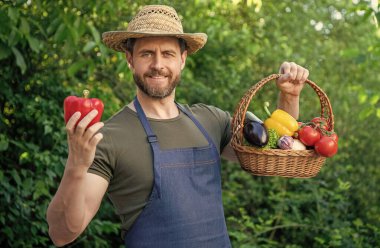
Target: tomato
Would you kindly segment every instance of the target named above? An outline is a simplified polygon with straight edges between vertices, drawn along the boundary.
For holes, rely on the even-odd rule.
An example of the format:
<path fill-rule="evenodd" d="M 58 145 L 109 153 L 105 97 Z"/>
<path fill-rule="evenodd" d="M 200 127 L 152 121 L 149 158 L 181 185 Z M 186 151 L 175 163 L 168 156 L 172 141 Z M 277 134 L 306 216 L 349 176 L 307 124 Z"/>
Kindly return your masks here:
<path fill-rule="evenodd" d="M 335 142 L 331 137 L 323 136 L 315 145 L 315 151 L 322 156 L 326 157 L 330 157 L 334 156 L 337 152 L 338 151 L 338 147 L 337 142 Z"/>
<path fill-rule="evenodd" d="M 327 137 L 329 137 L 335 141 L 337 143 L 338 143 L 338 139 L 339 139 L 337 134 L 335 133 L 333 133 L 329 136 Z"/>
<path fill-rule="evenodd" d="M 322 129 L 327 130 L 328 126 L 327 124 L 327 120 L 325 118 L 321 117 L 315 117 L 311 120 L 311 122 L 315 123 L 318 128 Z"/>
<path fill-rule="evenodd" d="M 321 136 L 320 132 L 318 131 L 314 128 L 310 126 L 303 126 L 298 132 L 298 137 L 301 142 L 307 146 L 313 146 L 316 142 L 320 140 Z"/>

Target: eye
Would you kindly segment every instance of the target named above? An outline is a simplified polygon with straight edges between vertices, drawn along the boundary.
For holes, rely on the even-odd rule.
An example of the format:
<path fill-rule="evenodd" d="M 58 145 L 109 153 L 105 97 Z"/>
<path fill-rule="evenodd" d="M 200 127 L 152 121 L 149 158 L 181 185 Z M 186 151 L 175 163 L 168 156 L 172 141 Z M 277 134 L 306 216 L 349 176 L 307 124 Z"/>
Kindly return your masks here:
<path fill-rule="evenodd" d="M 152 56 L 152 53 L 150 52 L 143 52 L 142 54 L 141 52 L 141 57 L 143 57 L 148 58 Z"/>
<path fill-rule="evenodd" d="M 172 52 L 165 52 L 163 53 L 164 57 L 173 57 L 176 55 Z"/>

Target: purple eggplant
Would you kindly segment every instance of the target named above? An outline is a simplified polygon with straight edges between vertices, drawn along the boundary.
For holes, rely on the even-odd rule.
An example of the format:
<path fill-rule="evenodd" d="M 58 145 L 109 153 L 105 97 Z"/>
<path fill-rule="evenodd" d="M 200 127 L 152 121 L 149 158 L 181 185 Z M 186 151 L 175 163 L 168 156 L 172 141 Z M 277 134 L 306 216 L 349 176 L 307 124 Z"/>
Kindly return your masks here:
<path fill-rule="evenodd" d="M 243 130 L 244 137 L 250 144 L 255 146 L 262 147 L 266 145 L 268 143 L 269 137 L 267 130 L 263 124 L 256 121 L 246 121 Z"/>

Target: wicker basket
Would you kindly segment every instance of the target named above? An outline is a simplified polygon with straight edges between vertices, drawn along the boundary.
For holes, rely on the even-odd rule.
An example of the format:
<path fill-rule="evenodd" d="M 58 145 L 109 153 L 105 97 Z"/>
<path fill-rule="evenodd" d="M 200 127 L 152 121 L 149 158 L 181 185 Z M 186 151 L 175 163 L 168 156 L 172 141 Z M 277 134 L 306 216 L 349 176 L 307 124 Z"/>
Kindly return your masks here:
<path fill-rule="evenodd" d="M 280 74 L 273 74 L 263 79 L 249 89 L 241 99 L 235 111 L 232 122 L 232 132 L 233 132 L 231 144 L 237 155 L 242 169 L 254 175 L 265 176 L 276 176 L 298 178 L 309 178 L 317 175 L 324 163 L 326 158 L 319 155 L 313 149 L 307 150 L 293 150 L 271 149 L 262 149 L 244 145 L 243 129 L 245 116 L 248 106 L 251 101 L 253 96 L 267 83 L 280 77 Z M 333 114 L 330 102 L 326 94 L 312 81 L 306 79 L 306 83 L 312 87 L 319 97 L 321 108 L 321 114 L 327 121 L 328 130 L 333 130 L 334 126 L 334 121 Z"/>

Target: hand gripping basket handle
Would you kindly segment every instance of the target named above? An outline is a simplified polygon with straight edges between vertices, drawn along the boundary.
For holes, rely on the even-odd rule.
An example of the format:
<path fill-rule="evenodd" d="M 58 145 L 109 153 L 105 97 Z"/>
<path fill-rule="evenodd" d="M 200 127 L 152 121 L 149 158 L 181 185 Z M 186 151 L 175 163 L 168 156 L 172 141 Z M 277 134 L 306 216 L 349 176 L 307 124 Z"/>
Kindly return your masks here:
<path fill-rule="evenodd" d="M 235 111 L 232 121 L 232 126 L 233 138 L 237 138 L 236 142 L 243 145 L 243 138 L 242 129 L 244 121 L 248 106 L 252 99 L 259 90 L 266 84 L 271 81 L 279 78 L 282 74 L 273 74 L 263 79 L 251 87 L 245 94 L 240 101 Z M 318 87 L 315 83 L 308 79 L 304 82 L 311 86 L 318 96 L 320 101 L 321 111 L 321 117 L 326 118 L 328 130 L 331 131 L 334 129 L 334 118 L 332 108 L 329 100 L 327 96 L 320 87 Z M 237 135 L 239 137 L 233 137 Z"/>

